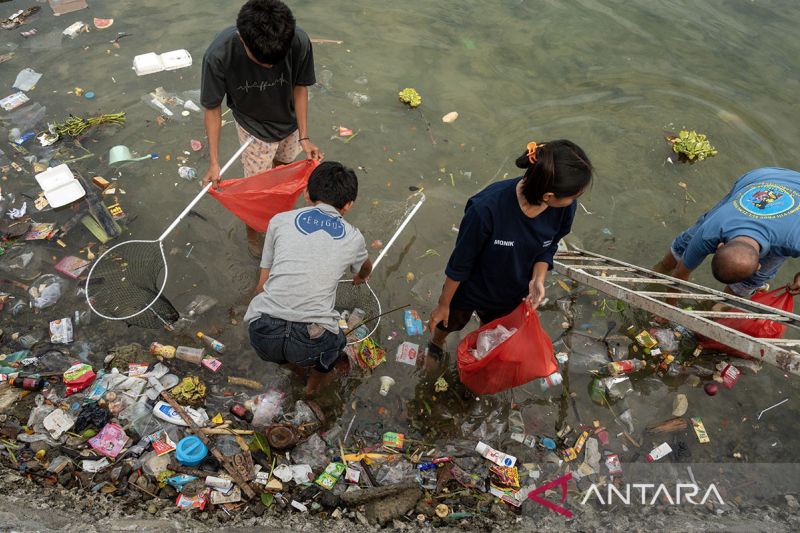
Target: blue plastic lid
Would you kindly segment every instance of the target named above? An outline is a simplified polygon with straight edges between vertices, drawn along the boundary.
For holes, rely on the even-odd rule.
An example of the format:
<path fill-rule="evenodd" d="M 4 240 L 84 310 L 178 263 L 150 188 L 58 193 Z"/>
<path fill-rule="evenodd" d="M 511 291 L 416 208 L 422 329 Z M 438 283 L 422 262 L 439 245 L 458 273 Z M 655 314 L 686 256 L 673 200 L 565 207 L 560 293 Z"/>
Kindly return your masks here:
<path fill-rule="evenodd" d="M 94 99 L 95 97 L 95 93 L 91 91 L 88 91 L 84 93 L 84 97 L 87 99 Z"/>
<path fill-rule="evenodd" d="M 554 440 L 550 438 L 546 437 L 542 437 L 540 440 L 542 446 L 549 450 L 555 450 L 556 448 L 556 444 Z"/>
<path fill-rule="evenodd" d="M 180 440 L 176 447 L 176 458 L 181 465 L 188 466 L 197 466 L 205 459 L 208 453 L 208 449 L 197 436 L 189 436 Z"/>

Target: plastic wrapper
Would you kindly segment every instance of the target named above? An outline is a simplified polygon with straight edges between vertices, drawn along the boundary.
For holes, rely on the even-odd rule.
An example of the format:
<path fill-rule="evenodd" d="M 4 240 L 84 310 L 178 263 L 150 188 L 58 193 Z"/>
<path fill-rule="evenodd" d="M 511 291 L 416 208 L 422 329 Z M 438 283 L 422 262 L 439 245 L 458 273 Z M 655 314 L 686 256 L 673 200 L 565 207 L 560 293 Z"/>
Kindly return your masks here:
<path fill-rule="evenodd" d="M 307 441 L 298 445 L 292 452 L 293 461 L 298 464 L 308 464 L 315 471 L 320 469 L 327 465 L 329 460 L 325 443 L 317 434 L 313 434 Z"/>
<path fill-rule="evenodd" d="M 66 388 L 66 395 L 68 396 L 87 388 L 94 380 L 96 376 L 91 365 L 80 363 L 71 367 L 64 372 L 63 377 Z"/>
<path fill-rule="evenodd" d="M 51 343 L 58 344 L 68 344 L 72 343 L 74 339 L 73 332 L 73 326 L 70 318 L 64 318 L 52 321 L 49 323 L 50 338 Z"/>
<path fill-rule="evenodd" d="M 87 442 L 99 453 L 113 459 L 117 457 L 124 447 L 128 439 L 122 427 L 117 424 L 109 423 L 94 437 Z"/>
<path fill-rule="evenodd" d="M 389 485 L 401 482 L 407 479 L 412 479 L 415 477 L 416 473 L 412 464 L 406 461 L 401 460 L 396 462 L 385 464 L 378 473 L 378 482 L 382 485 Z"/>

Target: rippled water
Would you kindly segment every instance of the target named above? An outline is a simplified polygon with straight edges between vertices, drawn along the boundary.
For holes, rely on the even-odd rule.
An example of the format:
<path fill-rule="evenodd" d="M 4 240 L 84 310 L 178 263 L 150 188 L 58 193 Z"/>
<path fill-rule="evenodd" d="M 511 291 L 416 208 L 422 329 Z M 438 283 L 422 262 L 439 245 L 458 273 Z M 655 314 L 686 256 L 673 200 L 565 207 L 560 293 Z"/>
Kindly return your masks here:
<path fill-rule="evenodd" d="M 585 148 L 597 169 L 597 179 L 582 203 L 572 237 L 587 248 L 645 265 L 658 261 L 673 236 L 726 192 L 734 179 L 751 168 L 767 165 L 797 167 L 797 107 L 800 10 L 794 1 L 547 1 L 291 2 L 299 23 L 313 38 L 343 40 L 343 44 L 317 44 L 314 48 L 318 85 L 311 90 L 310 134 L 328 157 L 359 168 L 360 197 L 349 219 L 364 231 L 367 242 L 391 236 L 412 186 L 424 188 L 428 201 L 371 280 L 386 309 L 411 302 L 423 315 L 431 309 L 466 199 L 492 181 L 517 175 L 512 163 L 528 141 L 569 138 Z M 91 9 L 55 18 L 48 8 L 22 30 L 36 28 L 39 34 L 25 40 L 17 30 L 0 30 L 0 53 L 15 50 L 15 59 L 0 66 L 1 97 L 8 93 L 18 71 L 27 66 L 45 74 L 30 97 L 47 108 L 50 121 L 74 114 L 127 111 L 129 124 L 118 132 L 98 132 L 83 144 L 97 156 L 74 164 L 75 169 L 116 179 L 126 193 L 118 198 L 131 217 L 130 236 L 155 239 L 199 188 L 177 176 L 177 157 L 204 135 L 201 115 L 157 126 L 156 113 L 139 99 L 159 86 L 176 93 L 199 88 L 201 55 L 216 32 L 234 21 L 239 2 L 139 2 L 91 2 Z M 221 301 L 195 324 L 229 344 L 222 372 L 257 377 L 274 372 L 250 351 L 240 319 L 255 280 L 257 265 L 246 253 L 243 225 L 209 198 L 169 238 L 170 278 L 167 295 L 181 309 L 199 292 Z M 696 460 L 720 460 L 743 448 L 751 459 L 785 461 L 797 457 L 793 426 L 798 407 L 790 401 L 754 427 L 756 412 L 797 391 L 797 379 L 766 368 L 756 375 L 745 375 L 734 390 L 710 399 L 701 390 L 649 378 L 636 383 L 647 399 L 631 403 L 637 428 L 668 417 L 676 389 L 689 395 L 690 414 L 702 415 L 714 443 L 703 448 L 687 433 Z M 355 401 L 363 428 L 406 430 L 413 425 L 424 435 L 458 434 L 463 420 L 484 412 L 452 394 L 434 400 L 407 368 L 391 361 L 377 372 L 402 377 L 386 401 L 387 415 L 377 416 L 377 380 L 353 380 L 328 403 L 348 421 Z M 685 128 L 707 133 L 720 155 L 697 165 L 670 165 L 663 132 Z M 534 384 L 514 392 L 514 400 L 532 402 L 525 412 L 530 431 L 551 434 L 559 416 L 578 424 L 565 396 L 550 404 Z M 97 351 L 130 341 L 182 343 L 189 339 L 96 321 L 77 335 L 92 341 Z M 196 60 L 192 68 L 137 78 L 130 68 L 133 55 L 187 48 Z M 574 371 L 571 383 L 583 424 L 597 418 L 610 425 L 608 412 L 588 402 L 586 373 Z M 108 148 L 123 143 L 140 153 L 157 152 L 161 157 L 113 171 L 105 164 Z M 4 313 L 10 329 L 41 328 L 48 320 L 81 304 L 70 293 L 54 311 L 14 321 Z M 93 16 L 116 19 L 111 29 L 60 39 L 60 31 L 79 19 L 89 23 Z M 399 320 L 384 320 L 378 336 L 391 355 L 403 337 Z M 424 96 L 421 112 L 406 109 L 396 100 L 398 90 L 414 86 Z M 4 192 L 36 191 L 31 176 L 13 175 L 1 184 Z M 38 243 L 45 269 L 65 252 L 54 243 Z M 93 239 L 80 227 L 66 238 L 70 253 Z M 223 128 L 222 159 L 235 150 L 237 140 L 231 125 Z M 554 336 L 561 334 L 559 313 L 545 310 L 542 320 Z M 0 19 L 33 2 L 0 3 Z M 340 125 L 359 133 L 346 144 L 335 135 Z M 93 102 L 67 93 L 77 87 L 97 93 Z M 605 319 L 585 319 L 583 329 L 605 330 Z M 188 160 L 202 174 L 208 159 L 192 153 Z M 455 109 L 461 116 L 454 124 L 443 124 L 439 117 Z M 115 48 L 108 43 L 119 31 L 131 33 Z M 369 96 L 369 102 L 354 105 L 353 92 Z M 784 268 L 780 281 L 796 271 L 797 261 Z M 591 296 L 584 303 L 584 315 L 591 316 Z M 44 213 L 36 219 L 57 220 L 62 216 Z M 685 181 L 694 203 L 677 184 Z M 508 404 L 502 397 L 484 409 Z M 711 282 L 706 269 L 696 279 Z"/>

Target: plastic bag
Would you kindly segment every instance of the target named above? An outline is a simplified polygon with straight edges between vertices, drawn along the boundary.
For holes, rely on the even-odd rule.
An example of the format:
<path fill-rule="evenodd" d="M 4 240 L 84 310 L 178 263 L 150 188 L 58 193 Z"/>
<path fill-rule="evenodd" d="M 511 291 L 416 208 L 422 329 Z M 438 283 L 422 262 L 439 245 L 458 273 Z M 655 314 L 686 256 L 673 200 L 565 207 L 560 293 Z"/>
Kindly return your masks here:
<path fill-rule="evenodd" d="M 497 328 L 481 331 L 477 339 L 477 345 L 476 349 L 471 351 L 472 355 L 479 360 L 486 356 L 493 348 L 500 344 L 516 332 L 516 328 L 507 329 L 502 325 L 498 325 Z"/>
<path fill-rule="evenodd" d="M 551 340 L 542 328 L 537 314 L 530 310 L 524 301 L 510 314 L 493 321 L 468 334 L 458 346 L 458 366 L 461 382 L 476 394 L 492 394 L 527 383 L 537 378 L 548 376 L 559 370 Z M 517 328 L 516 332 L 497 346 L 482 359 L 478 360 L 470 353 L 470 349 L 475 349 L 478 337 L 482 331 L 495 329 L 499 324 L 508 329 Z"/>
<path fill-rule="evenodd" d="M 231 212 L 256 231 L 265 232 L 271 218 L 278 213 L 292 209 L 301 193 L 305 188 L 311 173 L 319 163 L 308 159 L 287 165 L 283 165 L 249 177 L 222 181 L 218 190 L 210 189 L 209 193 Z"/>
<path fill-rule="evenodd" d="M 61 281 L 57 276 L 48 274 L 37 279 L 29 289 L 29 295 L 34 306 L 38 309 L 43 309 L 56 304 L 61 296 Z"/>
<path fill-rule="evenodd" d="M 283 413 L 283 404 L 286 397 L 286 393 L 275 389 L 271 389 L 264 393 L 254 397 L 245 402 L 245 406 L 253 412 L 252 426 L 260 428 L 268 426 L 279 416 Z"/>
<path fill-rule="evenodd" d="M 724 318 L 716 320 L 718 323 L 756 338 L 782 338 L 788 327 L 782 323 L 763 319 Z M 788 312 L 793 312 L 794 306 L 794 296 L 789 293 L 784 286 L 766 293 L 758 292 L 751 297 L 751 301 L 755 302 Z M 755 354 L 745 354 L 716 341 L 709 339 L 702 339 L 700 343 L 704 349 L 722 351 L 732 355 L 743 355 L 747 357 Z"/>

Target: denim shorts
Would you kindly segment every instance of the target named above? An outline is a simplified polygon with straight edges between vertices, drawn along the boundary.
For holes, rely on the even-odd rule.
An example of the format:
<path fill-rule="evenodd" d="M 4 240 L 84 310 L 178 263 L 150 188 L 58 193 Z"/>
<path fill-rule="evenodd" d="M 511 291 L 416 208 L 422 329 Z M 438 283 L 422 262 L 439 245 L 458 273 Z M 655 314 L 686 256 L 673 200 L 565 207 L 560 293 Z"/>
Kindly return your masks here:
<path fill-rule="evenodd" d="M 289 363 L 302 367 L 313 368 L 322 373 L 330 372 L 336 365 L 346 345 L 346 338 L 342 332 L 335 334 L 315 324 L 292 322 L 262 314 L 260 318 L 252 321 L 249 326 L 250 341 L 257 354 L 265 361 L 281 364 Z"/>
<path fill-rule="evenodd" d="M 749 278 L 741 282 L 735 283 L 729 285 L 730 290 L 735 294 L 742 297 L 749 297 L 776 276 L 780 268 L 787 258 L 776 255 L 770 252 L 765 256 L 759 259 L 759 269 Z M 676 261 L 681 261 L 684 252 L 701 224 L 702 220 L 697 223 L 679 235 L 673 242 L 671 246 L 671 252 Z"/>

